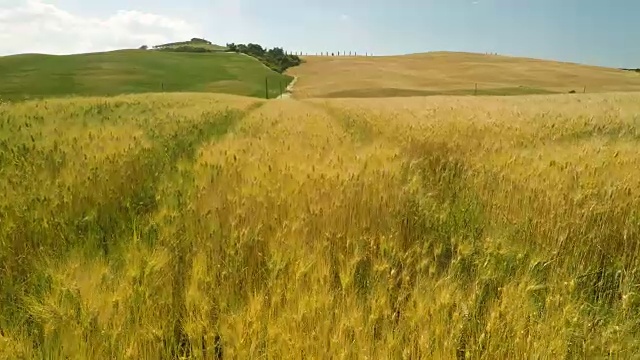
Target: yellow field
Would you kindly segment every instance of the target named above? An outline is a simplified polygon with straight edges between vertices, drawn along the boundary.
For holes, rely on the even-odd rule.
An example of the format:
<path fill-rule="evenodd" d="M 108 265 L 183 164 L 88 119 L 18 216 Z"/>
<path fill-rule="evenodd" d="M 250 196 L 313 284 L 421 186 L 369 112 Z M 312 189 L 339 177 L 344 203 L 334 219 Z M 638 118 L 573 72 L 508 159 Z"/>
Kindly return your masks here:
<path fill-rule="evenodd" d="M 640 274 L 637 270 L 640 227 L 640 94 L 568 95 L 500 98 L 446 97 L 345 100 L 279 100 L 270 102 L 230 96 L 184 94 L 57 100 L 0 105 L 0 310 L 0 358 L 95 359 L 156 359 L 181 356 L 197 359 L 463 359 L 634 358 L 640 351 Z"/>
<path fill-rule="evenodd" d="M 299 77 L 294 93 L 295 98 L 400 97 L 434 95 L 466 95 L 475 93 L 475 84 L 478 84 L 478 94 L 497 95 L 517 95 L 547 93 L 567 93 L 571 91 L 592 93 L 616 91 L 640 91 L 640 74 L 621 70 L 532 59 L 465 53 L 436 52 L 432 53 L 387 57 L 307 57 L 301 66 L 290 69 L 288 73 Z"/>

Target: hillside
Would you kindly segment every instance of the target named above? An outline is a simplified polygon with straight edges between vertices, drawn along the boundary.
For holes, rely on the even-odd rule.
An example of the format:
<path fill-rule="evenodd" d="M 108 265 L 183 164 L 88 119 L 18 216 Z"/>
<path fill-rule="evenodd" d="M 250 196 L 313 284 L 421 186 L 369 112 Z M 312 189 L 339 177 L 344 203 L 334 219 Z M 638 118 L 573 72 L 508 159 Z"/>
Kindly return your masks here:
<path fill-rule="evenodd" d="M 0 99 L 9 100 L 21 100 L 31 98 L 54 97 L 77 95 L 82 96 L 106 96 L 129 93 L 170 92 L 204 92 L 225 93 L 264 98 L 265 94 L 265 77 L 274 85 L 270 87 L 270 98 L 279 95 L 280 82 L 284 88 L 291 81 L 291 77 L 279 74 L 267 68 L 257 60 L 243 55 L 227 53 L 182 53 L 136 50 L 124 50 L 111 52 L 61 56 L 30 54 L 0 57 Z"/>
<path fill-rule="evenodd" d="M 227 49 L 226 47 L 214 44 L 194 44 L 187 42 L 186 42 L 182 44 L 174 44 L 165 46 L 155 47 L 155 49 L 176 49 L 185 46 L 200 48 L 211 51 L 226 51 Z"/>
<path fill-rule="evenodd" d="M 177 49 L 183 47 L 201 48 L 208 51 L 223 51 L 227 50 L 227 47 L 211 43 L 211 42 L 204 39 L 193 38 L 189 41 L 177 42 L 164 44 L 153 46 L 153 49 L 163 50 L 172 49 Z"/>
<path fill-rule="evenodd" d="M 640 77 L 635 73 L 614 69 L 524 58 L 519 58 L 468 53 L 440 52 L 387 57 L 305 57 L 302 65 L 292 69 L 287 73 L 299 77 L 293 96 L 300 98 L 319 97 L 391 97 L 437 95 L 460 95 L 473 94 L 478 83 L 478 95 L 513 95 L 547 93 L 583 92 L 586 85 L 586 92 L 633 91 L 640 91 Z"/>

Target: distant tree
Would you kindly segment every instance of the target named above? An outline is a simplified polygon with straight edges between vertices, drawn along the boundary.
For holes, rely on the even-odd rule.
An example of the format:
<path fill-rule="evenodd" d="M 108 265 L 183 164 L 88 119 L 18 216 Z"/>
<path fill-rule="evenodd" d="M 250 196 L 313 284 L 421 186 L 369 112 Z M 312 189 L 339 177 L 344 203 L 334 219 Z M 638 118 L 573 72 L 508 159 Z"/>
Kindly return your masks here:
<path fill-rule="evenodd" d="M 246 45 L 242 44 L 239 44 L 238 43 L 236 52 L 238 52 L 248 54 L 248 49 Z"/>
<path fill-rule="evenodd" d="M 268 56 L 275 58 L 281 58 L 286 56 L 286 54 L 282 48 L 274 47 L 276 48 L 271 49 L 267 51 Z"/>
<path fill-rule="evenodd" d="M 211 45 L 211 42 L 205 39 L 197 38 L 192 38 L 191 41 L 193 43 L 203 43 Z"/>
<path fill-rule="evenodd" d="M 263 49 L 260 45 L 251 43 L 247 44 L 247 50 L 248 54 L 254 56 L 259 57 L 264 55 L 265 53 L 265 49 Z"/>
<path fill-rule="evenodd" d="M 246 54 L 259 60 L 269 68 L 277 72 L 281 73 L 290 67 L 300 65 L 302 61 L 299 56 L 295 55 L 291 52 L 287 52 L 283 48 L 277 47 L 269 49 L 263 48 L 261 45 L 252 43 L 246 44 L 227 43 L 226 45 L 229 51 Z"/>
<path fill-rule="evenodd" d="M 148 50 L 148 46 L 147 45 L 143 45 L 138 49 L 141 50 Z"/>

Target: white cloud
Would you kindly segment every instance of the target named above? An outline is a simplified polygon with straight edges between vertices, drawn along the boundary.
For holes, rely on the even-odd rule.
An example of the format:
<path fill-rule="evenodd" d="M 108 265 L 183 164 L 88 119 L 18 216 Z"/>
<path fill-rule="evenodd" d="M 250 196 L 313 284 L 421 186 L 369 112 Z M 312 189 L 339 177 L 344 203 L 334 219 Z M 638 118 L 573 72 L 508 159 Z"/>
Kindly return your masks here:
<path fill-rule="evenodd" d="M 103 18 L 87 17 L 77 14 L 73 14 L 41 0 L 21 0 L 18 4 L 10 7 L 0 5 L 0 55 L 30 52 L 61 54 L 110 50 L 126 48 L 136 48 L 144 44 L 154 45 L 172 41 L 189 39 L 200 34 L 200 28 L 181 19 L 143 12 L 122 10 Z"/>
<path fill-rule="evenodd" d="M 342 14 L 340 17 L 340 19 L 344 21 L 348 21 L 350 20 L 350 16 L 346 14 Z"/>

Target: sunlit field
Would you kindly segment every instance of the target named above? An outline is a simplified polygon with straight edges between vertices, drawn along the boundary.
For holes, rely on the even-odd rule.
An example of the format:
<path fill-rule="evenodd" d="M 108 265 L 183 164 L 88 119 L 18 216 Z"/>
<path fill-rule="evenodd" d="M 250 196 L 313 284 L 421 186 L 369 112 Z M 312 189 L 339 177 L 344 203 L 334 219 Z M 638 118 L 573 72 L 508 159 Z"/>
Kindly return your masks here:
<path fill-rule="evenodd" d="M 0 358 L 49 359 L 524 359 L 632 358 L 640 353 L 640 277 L 638 258 L 640 215 L 640 94 L 522 96 L 506 98 L 470 97 L 266 101 L 224 95 L 174 94 L 36 101 L 0 105 L 0 347 Z"/>
<path fill-rule="evenodd" d="M 469 53 L 443 52 L 426 53 L 397 56 L 364 57 L 345 57 L 309 56 L 304 58 L 305 62 L 300 66 L 289 69 L 288 74 L 298 76 L 294 93 L 296 98 L 377 98 L 447 95 L 520 95 L 566 93 L 573 91 L 581 93 L 640 91 L 640 74 L 616 69 L 536 59 Z"/>

